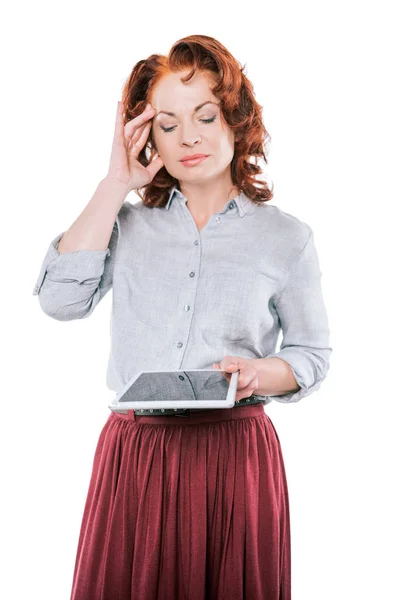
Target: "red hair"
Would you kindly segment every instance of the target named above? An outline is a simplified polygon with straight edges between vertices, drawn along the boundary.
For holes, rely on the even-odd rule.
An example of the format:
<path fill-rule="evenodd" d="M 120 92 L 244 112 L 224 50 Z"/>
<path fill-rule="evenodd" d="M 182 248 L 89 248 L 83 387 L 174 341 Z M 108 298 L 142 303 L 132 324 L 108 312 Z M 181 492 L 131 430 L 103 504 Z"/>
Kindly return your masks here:
<path fill-rule="evenodd" d="M 255 100 L 253 86 L 244 73 L 244 68 L 217 39 L 204 35 L 191 35 L 177 41 L 172 47 L 168 55 L 153 54 L 146 59 L 137 62 L 123 87 L 122 98 L 124 117 L 124 124 L 144 111 L 154 88 L 164 75 L 190 70 L 189 74 L 180 80 L 185 84 L 197 72 L 211 73 L 216 84 L 211 90 L 221 101 L 220 106 L 224 119 L 235 135 L 234 154 L 231 163 L 231 176 L 233 184 L 254 203 L 265 202 L 273 198 L 273 194 L 266 182 L 255 178 L 262 170 L 257 163 L 260 157 L 267 163 L 267 147 L 270 137 L 262 122 L 262 108 Z M 169 196 L 170 190 L 175 184 L 179 189 L 179 182 L 163 166 L 156 174 L 152 181 L 143 188 L 143 195 L 139 190 L 135 190 L 145 205 L 156 207 L 166 206 Z M 148 166 L 156 151 L 151 133 L 137 160 L 144 166 Z M 250 162 L 253 156 L 256 162 Z"/>

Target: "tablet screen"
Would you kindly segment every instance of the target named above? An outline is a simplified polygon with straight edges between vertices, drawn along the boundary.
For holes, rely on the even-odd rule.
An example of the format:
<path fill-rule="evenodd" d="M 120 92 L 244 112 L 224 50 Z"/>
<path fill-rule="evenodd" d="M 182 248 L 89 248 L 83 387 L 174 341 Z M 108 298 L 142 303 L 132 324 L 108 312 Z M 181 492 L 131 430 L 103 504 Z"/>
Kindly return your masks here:
<path fill-rule="evenodd" d="M 171 402 L 169 401 L 208 400 L 226 401 L 229 387 L 229 383 L 221 371 L 212 369 L 210 370 L 192 370 L 186 371 L 142 372 L 138 377 L 122 395 L 118 399 L 119 403 L 127 402 L 160 401 Z"/>

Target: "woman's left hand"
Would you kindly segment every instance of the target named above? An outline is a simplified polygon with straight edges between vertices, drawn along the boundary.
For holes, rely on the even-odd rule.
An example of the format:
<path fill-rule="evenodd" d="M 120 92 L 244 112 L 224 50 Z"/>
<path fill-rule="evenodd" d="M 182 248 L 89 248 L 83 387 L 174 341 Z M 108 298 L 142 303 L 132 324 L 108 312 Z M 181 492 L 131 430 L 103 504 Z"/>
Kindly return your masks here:
<path fill-rule="evenodd" d="M 229 355 L 224 357 L 219 363 L 213 363 L 212 368 L 220 369 L 224 371 L 223 375 L 230 384 L 231 374 L 239 370 L 237 390 L 236 398 L 236 402 L 244 398 L 251 396 L 258 387 L 258 375 L 256 369 L 253 365 L 250 360 L 239 357 Z"/>

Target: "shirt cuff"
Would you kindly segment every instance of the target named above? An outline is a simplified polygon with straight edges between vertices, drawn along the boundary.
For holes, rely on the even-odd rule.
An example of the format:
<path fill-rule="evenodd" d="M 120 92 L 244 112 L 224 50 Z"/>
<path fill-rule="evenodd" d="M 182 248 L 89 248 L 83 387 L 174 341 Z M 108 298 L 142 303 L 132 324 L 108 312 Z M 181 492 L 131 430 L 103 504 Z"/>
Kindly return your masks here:
<path fill-rule="evenodd" d="M 95 278 L 99 279 L 103 275 L 105 258 L 110 255 L 110 249 L 102 250 L 79 250 L 60 254 L 57 248 L 58 243 L 65 232 L 63 231 L 52 240 L 44 258 L 36 283 L 33 289 L 33 295 L 39 294 L 42 285 L 47 273 L 52 281 L 64 281 L 62 282 L 75 281 L 82 282 L 86 280 Z"/>
<path fill-rule="evenodd" d="M 318 354 L 314 353 L 309 357 L 300 351 L 287 348 L 268 356 L 268 358 L 276 357 L 284 360 L 287 362 L 300 389 L 296 391 L 280 395 L 272 395 L 268 396 L 269 399 L 283 403 L 296 402 L 318 390 L 322 382 L 325 378 L 329 369 L 329 356 L 332 350 L 331 348 L 326 348 L 322 350 L 318 350 Z"/>

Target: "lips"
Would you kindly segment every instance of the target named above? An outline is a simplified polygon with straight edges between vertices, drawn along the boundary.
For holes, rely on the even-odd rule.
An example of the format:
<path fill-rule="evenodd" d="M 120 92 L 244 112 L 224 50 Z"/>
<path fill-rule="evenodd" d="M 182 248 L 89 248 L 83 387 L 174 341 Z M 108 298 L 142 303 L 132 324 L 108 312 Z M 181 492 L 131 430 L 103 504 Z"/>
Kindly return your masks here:
<path fill-rule="evenodd" d="M 199 157 L 197 158 L 192 158 L 184 160 L 185 159 L 181 159 L 181 164 L 186 168 L 192 168 L 204 162 L 208 157 L 207 155 L 195 155 Z"/>
<path fill-rule="evenodd" d="M 184 156 L 181 160 L 180 158 L 180 162 L 184 162 L 198 159 L 207 157 L 209 155 L 201 154 L 192 154 L 194 155 L 190 155 Z"/>

